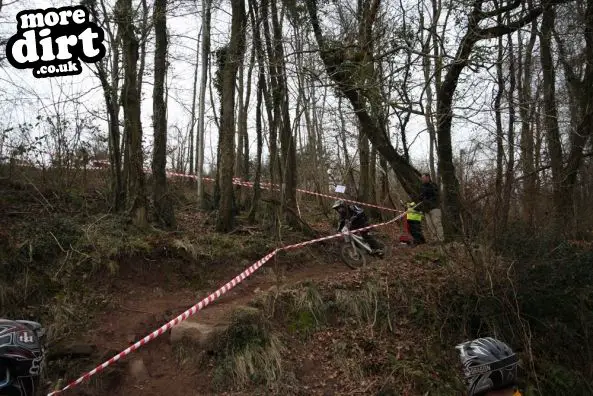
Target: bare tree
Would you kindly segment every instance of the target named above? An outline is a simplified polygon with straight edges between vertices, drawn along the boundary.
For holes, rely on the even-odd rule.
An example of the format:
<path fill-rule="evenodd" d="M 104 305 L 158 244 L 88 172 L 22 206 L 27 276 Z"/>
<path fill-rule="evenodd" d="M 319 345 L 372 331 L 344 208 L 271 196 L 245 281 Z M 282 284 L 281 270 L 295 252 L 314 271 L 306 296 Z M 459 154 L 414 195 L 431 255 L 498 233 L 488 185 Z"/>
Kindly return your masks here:
<path fill-rule="evenodd" d="M 426 92 L 425 93 L 426 102 L 424 110 L 424 114 L 427 127 L 429 134 L 429 165 L 431 177 L 434 181 L 438 180 L 435 166 L 436 130 L 433 101 L 435 100 L 433 87 L 437 90 L 441 83 L 442 56 L 440 53 L 440 38 L 437 29 L 442 9 L 441 2 L 437 0 L 431 0 L 432 10 L 432 20 L 428 30 L 428 34 L 424 37 L 426 30 L 422 28 L 420 32 L 420 39 L 422 42 L 422 52 L 427 55 L 422 57 L 423 74 Z M 419 1 L 420 26 L 425 27 L 424 18 L 425 16 L 423 4 Z M 433 55 L 429 57 L 431 45 L 432 43 Z M 446 21 L 443 25 L 443 29 L 445 29 Z"/>
<path fill-rule="evenodd" d="M 512 35 L 508 33 L 507 38 L 507 45 L 509 53 L 509 71 L 509 86 L 507 92 L 507 98 L 509 110 L 508 121 L 508 130 L 507 135 L 508 153 L 505 173 L 500 220 L 500 227 L 503 233 L 507 229 L 511 200 L 511 196 L 515 180 L 515 133 L 516 111 L 515 92 L 517 88 L 515 66 L 516 68 L 516 61 L 514 51 L 514 47 Z"/>
<path fill-rule="evenodd" d="M 153 197 L 156 215 L 161 224 L 166 227 L 171 227 L 175 225 L 175 218 L 172 203 L 167 192 L 166 162 L 167 130 L 166 103 L 164 97 L 164 89 L 167 66 L 167 37 L 166 14 L 167 0 L 155 0 L 153 16 L 154 24 L 155 38 L 154 76 L 153 99 L 154 147 L 153 152 L 152 168 L 154 184 L 153 193 Z"/>
<path fill-rule="evenodd" d="M 520 158 L 519 160 L 524 179 L 522 191 L 522 201 L 524 209 L 524 219 L 528 224 L 533 225 L 535 213 L 536 189 L 537 174 L 535 170 L 534 135 L 534 127 L 533 127 L 535 103 L 532 99 L 533 51 L 537 37 L 537 21 L 532 21 L 527 45 L 523 50 L 523 41 L 521 29 L 518 32 L 518 46 L 519 52 L 517 60 L 517 78 L 519 103 L 518 104 L 521 121 L 520 144 Z"/>
<path fill-rule="evenodd" d="M 500 7 L 496 7 L 489 11 L 483 10 L 484 0 L 475 0 L 472 4 L 472 11 L 468 13 L 468 25 L 465 33 L 461 40 L 454 58 L 445 68 L 446 72 L 442 83 L 437 91 L 437 129 L 439 169 L 441 177 L 443 193 L 444 230 L 447 238 L 455 237 L 461 235 L 462 231 L 460 192 L 459 182 L 456 176 L 451 138 L 451 131 L 453 116 L 453 96 L 456 90 L 461 73 L 468 63 L 475 44 L 481 40 L 496 38 L 511 33 L 528 24 L 541 14 L 541 8 L 534 8 L 526 12 L 515 20 L 506 24 L 497 24 L 491 27 L 481 27 L 484 21 L 517 9 L 521 5 L 521 1 L 517 0 Z"/>
<path fill-rule="evenodd" d="M 562 66 L 574 107 L 573 118 L 576 117 L 568 137 L 567 155 L 563 155 L 563 148 L 557 118 L 557 103 L 555 99 L 555 79 L 554 66 L 551 48 L 551 37 L 554 31 L 555 11 L 553 2 L 545 2 L 540 38 L 541 48 L 541 60 L 544 77 L 544 93 L 546 133 L 552 176 L 556 229 L 572 234 L 576 232 L 574 197 L 578 173 L 582 165 L 586 148 L 593 135 L 593 52 L 593 0 L 587 0 L 585 4 L 583 37 L 585 44 L 583 55 L 579 55 L 580 59 L 572 65 L 569 61 L 562 41 L 558 39 L 559 58 Z M 581 74 L 577 72 L 577 68 L 584 64 Z"/>
<path fill-rule="evenodd" d="M 550 1 L 546 1 L 543 5 L 543 14 L 540 32 L 540 48 L 541 46 L 540 58 L 543 74 L 543 89 L 544 121 L 546 133 L 548 149 L 552 171 L 552 179 L 554 195 L 554 200 L 557 218 L 555 223 L 558 227 L 559 232 L 562 228 L 563 216 L 560 209 L 564 207 L 565 199 L 560 188 L 562 173 L 562 146 L 560 140 L 560 131 L 558 123 L 558 117 L 556 99 L 556 88 L 555 69 L 551 46 L 552 44 L 552 33 L 554 28 L 555 14 L 554 7 Z"/>
<path fill-rule="evenodd" d="M 398 153 L 389 140 L 384 124 L 368 107 L 365 98 L 367 93 L 355 78 L 356 65 L 360 65 L 363 59 L 369 60 L 373 59 L 372 37 L 367 37 L 375 22 L 380 2 L 376 0 L 364 0 L 363 8 L 364 12 L 360 19 L 361 27 L 364 27 L 365 36 L 360 38 L 358 47 L 352 54 L 348 53 L 340 43 L 325 39 L 322 33 L 318 17 L 317 0 L 307 0 L 306 4 L 321 57 L 324 63 L 327 73 L 339 90 L 350 102 L 358 118 L 364 133 L 379 152 L 390 164 L 403 187 L 410 193 L 418 192 L 420 173 L 413 167 Z M 354 64 L 354 68 L 349 66 Z"/>
<path fill-rule="evenodd" d="M 122 102 L 124 110 L 125 124 L 125 132 L 130 163 L 129 170 L 129 185 L 127 197 L 128 203 L 128 209 L 136 225 L 144 227 L 147 223 L 147 204 L 145 178 L 143 166 L 142 133 L 140 119 L 140 105 L 137 88 L 137 68 L 139 43 L 134 31 L 131 0 L 118 0 L 116 4 L 116 19 L 121 35 L 123 54 L 124 80 Z"/>
<path fill-rule="evenodd" d="M 339 149 L 341 146 L 343 152 L 345 169 L 342 178 L 346 183 L 350 182 L 350 186 L 355 192 L 355 196 L 358 196 L 358 188 L 357 186 L 353 168 L 353 159 L 349 156 L 348 152 L 347 137 L 347 129 L 346 119 L 344 115 L 343 104 L 343 100 L 340 95 L 338 98 L 338 111 L 340 122 L 340 127 L 338 131 L 338 135 L 336 138 Z"/>
<path fill-rule="evenodd" d="M 503 36 L 499 36 L 498 41 L 496 68 L 496 81 L 497 85 L 494 103 L 496 131 L 496 159 L 495 198 L 495 221 L 494 219 L 495 228 L 494 233 L 497 234 L 500 216 L 502 212 L 501 208 L 502 204 L 503 184 L 503 171 L 505 151 L 504 150 L 504 137 L 502 117 L 502 101 L 505 91 L 505 80 L 503 74 L 503 57 L 504 47 Z M 502 17 L 500 14 L 497 18 L 498 24 L 502 23 Z"/>
<path fill-rule="evenodd" d="M 194 66 L 193 88 L 192 97 L 192 102 L 190 119 L 189 134 L 189 173 L 194 175 L 194 135 L 196 124 L 196 101 L 198 90 L 198 71 L 200 63 L 200 40 L 196 40 L 197 45 L 196 52 L 196 62 Z M 204 26 L 201 26 L 201 32 L 204 28 Z"/>
<path fill-rule="evenodd" d="M 210 31 L 211 9 L 211 0 L 202 0 L 202 62 L 198 120 L 198 129 L 196 137 L 197 144 L 196 145 L 197 151 L 196 155 L 197 161 L 196 169 L 197 183 L 198 206 L 203 207 L 204 188 L 202 179 L 203 177 L 204 150 L 205 109 L 206 89 L 208 78 L 208 71 L 210 48 Z"/>
<path fill-rule="evenodd" d="M 285 57 L 283 48 L 282 29 L 276 2 L 272 0 L 271 5 L 272 22 L 274 39 L 274 57 L 277 67 L 278 74 L 277 79 L 277 91 L 274 96 L 278 98 L 278 104 L 281 108 L 281 112 L 282 126 L 280 132 L 280 136 L 282 156 L 282 175 L 281 208 L 289 208 L 289 211 L 285 213 L 290 223 L 294 225 L 300 224 L 292 215 L 297 212 L 290 210 L 297 208 L 296 194 L 297 180 L 296 143 L 291 129 L 286 71 Z"/>
<path fill-rule="evenodd" d="M 119 95 L 120 83 L 120 54 L 121 42 L 120 31 L 115 24 L 111 23 L 104 0 L 100 0 L 100 2 L 91 2 L 89 6 L 94 20 L 106 31 L 110 44 L 110 54 L 97 63 L 97 74 L 102 86 L 108 120 L 108 126 L 111 179 L 111 187 L 113 207 L 117 211 L 123 210 L 125 203 L 125 186 L 122 173 L 121 138 L 119 115 L 120 113 L 120 99 Z M 100 11 L 96 8 L 100 5 Z"/>
<path fill-rule="evenodd" d="M 370 193 L 370 188 L 374 185 L 369 178 L 370 174 L 370 152 L 369 141 L 367 137 L 363 132 L 363 128 L 359 125 L 358 143 L 359 155 L 359 187 L 357 196 L 357 200 L 364 202 L 368 202 Z"/>
<path fill-rule="evenodd" d="M 232 15 L 231 36 L 229 44 L 221 49 L 219 53 L 220 58 L 221 76 L 220 86 L 222 97 L 220 139 L 219 151 L 221 155 L 220 160 L 219 179 L 220 191 L 219 214 L 216 227 L 218 232 L 229 232 L 233 225 L 233 205 L 234 201 L 233 186 L 235 121 L 235 82 L 238 68 L 242 64 L 242 60 L 245 50 L 245 27 L 246 23 L 245 4 L 244 0 L 232 0 Z"/>
<path fill-rule="evenodd" d="M 148 41 L 148 37 L 152 29 L 149 17 L 149 8 L 146 0 L 141 0 L 142 12 L 142 17 L 140 26 L 138 27 L 140 36 L 139 38 L 140 52 L 139 59 L 137 91 L 138 95 L 138 101 L 141 102 L 142 100 L 142 91 L 144 72 L 146 61 L 146 46 Z"/>
<path fill-rule="evenodd" d="M 272 48 L 272 42 L 269 24 L 269 0 L 261 0 L 261 20 L 263 27 L 263 34 L 268 61 L 269 90 L 263 92 L 268 115 L 269 131 L 270 161 L 270 171 L 272 184 L 276 182 L 278 178 L 282 181 L 281 163 L 279 159 L 278 146 L 278 131 L 281 127 L 281 112 L 279 92 L 277 78 L 280 73 L 279 66 L 275 61 L 275 52 Z M 258 61 L 264 61 L 264 54 L 262 48 Z M 254 7 L 257 14 L 258 8 Z"/>
<path fill-rule="evenodd" d="M 261 161 L 263 145 L 262 115 L 263 97 L 263 93 L 265 82 L 265 73 L 262 64 L 259 68 L 256 101 L 256 128 L 257 148 L 255 164 L 254 193 L 253 194 L 252 205 L 248 215 L 248 219 L 250 222 L 254 222 L 258 207 L 261 192 L 260 188 L 261 172 L 262 165 Z M 253 10 L 250 3 L 250 12 L 253 22 Z M 255 46 L 255 37 L 254 35 L 254 48 Z"/>
<path fill-rule="evenodd" d="M 248 113 L 251 94 L 251 86 L 252 74 L 255 63 L 255 47 L 252 46 L 249 62 L 247 69 L 247 77 L 245 82 L 244 78 L 243 67 L 239 70 L 239 78 L 238 95 L 239 101 L 237 127 L 238 141 L 236 153 L 236 165 L 235 174 L 243 179 L 247 179 L 249 170 L 249 140 L 247 124 Z"/>

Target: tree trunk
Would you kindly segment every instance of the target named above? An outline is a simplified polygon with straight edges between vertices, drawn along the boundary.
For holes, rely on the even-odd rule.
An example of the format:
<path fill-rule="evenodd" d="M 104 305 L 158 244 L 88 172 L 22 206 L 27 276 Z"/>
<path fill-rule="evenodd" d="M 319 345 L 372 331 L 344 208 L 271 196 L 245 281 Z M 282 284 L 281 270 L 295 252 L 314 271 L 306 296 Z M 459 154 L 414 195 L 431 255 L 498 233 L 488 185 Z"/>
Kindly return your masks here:
<path fill-rule="evenodd" d="M 251 52 L 247 75 L 245 99 L 240 107 L 238 128 L 240 137 L 241 135 L 243 137 L 239 140 L 243 143 L 238 145 L 237 152 L 238 153 L 237 160 L 242 162 L 238 165 L 237 176 L 247 180 L 249 176 L 249 139 L 247 125 L 248 112 L 249 108 L 251 93 L 251 86 L 253 69 L 255 64 L 255 48 L 253 45 Z"/>
<path fill-rule="evenodd" d="M 222 68 L 221 89 L 222 93 L 221 122 L 220 134 L 221 136 L 219 150 L 221 154 L 220 161 L 220 198 L 219 213 L 216 230 L 220 232 L 229 232 L 233 226 L 233 188 L 235 117 L 235 83 L 238 69 L 241 64 L 245 49 L 245 29 L 246 23 L 245 4 L 244 0 L 232 0 L 232 15 L 230 43 L 223 51 L 221 64 Z"/>
<path fill-rule="evenodd" d="M 196 102 L 198 91 L 198 70 L 200 63 L 199 59 L 200 57 L 200 40 L 196 40 L 197 45 L 196 52 L 196 63 L 194 67 L 193 91 L 192 96 L 192 103 L 190 120 L 189 137 L 189 173 L 194 175 L 194 165 L 196 165 L 194 161 L 194 136 L 198 136 L 195 132 L 196 124 Z M 201 30 L 205 27 L 202 25 Z M 196 152 L 197 155 L 197 149 Z"/>
<path fill-rule="evenodd" d="M 502 200 L 501 215 L 500 223 L 502 232 L 506 232 L 509 218 L 511 195 L 514 186 L 515 164 L 515 126 L 516 118 L 514 94 L 517 86 L 516 82 L 515 59 L 512 35 L 508 34 L 509 63 L 509 82 L 508 95 L 509 117 L 509 122 L 507 138 L 508 144 L 508 159 L 505 174 L 504 188 Z"/>
<path fill-rule="evenodd" d="M 380 185 L 380 195 L 381 205 L 386 206 L 391 199 L 389 189 L 389 179 L 387 161 L 382 157 L 380 157 L 379 166 L 381 170 Z"/>
<path fill-rule="evenodd" d="M 505 88 L 503 73 L 503 38 L 501 35 L 498 39 L 497 57 L 496 68 L 497 91 L 494 102 L 495 112 L 496 136 L 496 168 L 495 191 L 495 206 L 493 222 L 494 222 L 494 236 L 498 237 L 500 229 L 500 217 L 502 209 L 503 181 L 503 168 L 504 164 L 503 160 L 505 155 L 503 141 L 504 134 L 503 129 L 501 104 Z M 498 23 L 502 23 L 502 18 L 498 16 Z"/>
<path fill-rule="evenodd" d="M 126 205 L 128 201 L 130 193 L 130 167 L 131 169 L 130 159 L 129 138 L 128 134 L 129 130 L 126 126 L 125 113 L 124 109 L 124 122 L 122 134 L 121 145 L 121 152 L 123 153 L 122 176 L 122 183 L 124 190 L 124 194 Z M 123 108 L 125 100 L 125 80 L 122 85 L 120 97 L 121 104 L 119 105 Z M 123 62 L 123 54 L 122 57 L 122 67 L 124 67 Z"/>
<path fill-rule="evenodd" d="M 350 184 L 349 187 L 354 190 L 352 196 L 358 196 L 358 190 L 356 182 L 353 171 L 353 165 L 348 153 L 347 149 L 346 134 L 347 129 L 344 114 L 342 110 L 342 99 L 340 96 L 338 99 L 338 112 L 340 119 L 339 142 L 341 144 L 344 155 L 344 164 L 347 171 L 342 173 L 343 181 L 346 185 Z"/>
<path fill-rule="evenodd" d="M 573 236 L 577 233 L 577 216 L 575 212 L 575 190 L 578 174 L 583 162 L 585 148 L 593 135 L 593 114 L 591 110 L 593 103 L 593 0 L 587 0 L 586 4 L 584 37 L 585 45 L 585 66 L 584 71 L 575 72 L 574 65 L 567 61 L 563 48 L 561 40 L 557 39 L 560 55 L 560 60 L 564 67 L 565 76 L 576 110 L 577 118 L 572 124 L 576 124 L 576 128 L 571 128 L 569 138 L 569 150 L 565 165 L 562 170 L 562 174 L 560 178 L 559 195 L 563 196 L 564 200 L 558 214 L 563 216 L 565 220 L 569 219 L 570 223 L 564 225 L 565 229 Z M 577 58 L 577 63 L 582 63 L 582 54 Z"/>
<path fill-rule="evenodd" d="M 540 60 L 542 68 L 543 84 L 544 123 L 552 173 L 553 194 L 554 208 L 554 221 L 555 229 L 560 232 L 565 227 L 565 217 L 564 212 L 568 203 L 568 197 L 563 196 L 563 192 L 561 187 L 563 167 L 562 160 L 562 147 L 560 139 L 560 131 L 558 123 L 555 82 L 555 69 L 551 46 L 552 38 L 552 33 L 554 28 L 555 12 L 553 7 L 549 2 L 545 2 L 543 8 L 543 13 L 540 31 Z"/>
<path fill-rule="evenodd" d="M 197 182 L 197 200 L 199 208 L 204 208 L 204 203 L 203 167 L 204 157 L 204 146 L 205 125 L 204 121 L 205 117 L 205 110 L 206 88 L 208 80 L 208 70 L 210 47 L 210 30 L 211 8 L 211 0 L 202 0 L 202 53 L 201 72 L 200 95 L 199 104 L 198 127 L 196 139 L 196 146 L 197 150 L 196 154 L 197 160 L 196 170 Z"/>
<path fill-rule="evenodd" d="M 302 157 L 301 162 L 308 164 L 300 171 L 301 180 L 305 183 L 303 188 L 319 192 L 318 173 L 319 169 L 317 153 L 316 133 L 311 116 L 311 109 L 314 105 L 311 100 L 311 95 L 306 95 L 306 85 L 304 73 L 297 73 L 297 85 L 299 110 L 302 105 L 302 113 L 304 116 L 306 132 L 306 143 L 303 144 L 299 135 L 299 144 Z M 303 60 L 303 50 L 302 33 L 298 22 L 291 25 L 294 31 L 293 38 L 296 55 L 296 64 L 297 70 L 305 70 L 305 66 Z M 316 200 L 321 203 L 320 197 L 316 197 Z"/>
<path fill-rule="evenodd" d="M 250 170 L 249 140 L 248 128 L 247 127 L 247 122 L 249 107 L 251 94 L 252 80 L 252 76 L 253 70 L 255 63 L 255 48 L 252 48 L 252 52 L 249 66 L 248 75 L 247 79 L 248 83 L 245 102 L 245 107 L 243 112 L 241 115 L 242 119 L 241 124 L 244 127 L 243 132 L 244 136 L 243 143 L 243 173 L 239 175 L 244 179 L 249 180 Z"/>
<path fill-rule="evenodd" d="M 285 59 L 283 48 L 282 34 L 276 1 L 270 1 L 273 32 L 273 50 L 271 58 L 276 65 L 277 79 L 276 91 L 274 95 L 275 101 L 275 106 L 280 107 L 278 112 L 281 122 L 280 137 L 282 160 L 282 177 L 281 200 L 281 208 L 287 219 L 293 225 L 301 224 L 294 217 L 295 210 L 297 207 L 296 194 L 297 180 L 296 143 L 292 132 L 288 100 L 288 91 L 286 81 Z M 285 208 L 289 208 L 288 212 Z"/>
<path fill-rule="evenodd" d="M 313 120 L 314 129 L 316 133 L 317 151 L 317 157 L 321 159 L 321 169 L 323 169 L 320 182 L 321 186 L 319 192 L 324 193 L 329 193 L 329 176 L 327 172 L 328 166 L 324 147 L 323 122 L 325 111 L 325 104 L 327 100 L 327 93 L 328 87 L 324 87 L 322 106 L 317 107 L 315 84 L 311 84 L 311 100 L 313 104 L 312 109 Z M 323 203 L 323 200 L 319 201 Z"/>
<path fill-rule="evenodd" d="M 167 191 L 166 162 L 167 130 L 166 103 L 164 99 L 164 90 L 167 62 L 167 37 L 166 12 L 167 0 L 155 0 L 153 16 L 155 35 L 154 77 L 153 98 L 154 143 L 152 167 L 154 184 L 153 191 L 153 198 L 157 220 L 165 227 L 173 227 L 176 223 L 172 203 Z"/>
<path fill-rule="evenodd" d="M 282 164 L 279 160 L 278 151 L 278 131 L 281 126 L 281 109 L 279 103 L 279 91 L 277 79 L 280 73 L 277 64 L 271 59 L 274 59 L 274 52 L 272 48 L 272 42 L 270 34 L 269 19 L 269 0 L 261 0 L 261 20 L 263 24 L 263 32 L 266 49 L 269 58 L 268 67 L 269 72 L 268 74 L 270 78 L 268 96 L 264 90 L 264 97 L 268 114 L 270 155 L 270 168 L 271 180 L 273 184 L 278 181 L 282 184 Z M 263 61 L 263 50 L 259 58 Z"/>
<path fill-rule="evenodd" d="M 104 59 L 97 63 L 97 72 L 103 91 L 108 119 L 108 138 L 111 178 L 111 198 L 113 207 L 116 212 L 123 210 L 125 206 L 125 186 L 123 182 L 122 168 L 121 143 L 121 135 L 119 121 L 120 106 L 119 105 L 119 78 L 120 56 L 119 50 L 121 46 L 119 33 L 115 36 L 111 24 L 108 20 L 108 15 L 103 1 L 101 1 L 101 10 L 105 24 L 105 30 L 111 41 L 111 69 L 108 73 L 108 60 Z M 98 16 L 97 3 L 95 3 L 89 8 L 95 21 L 99 20 Z"/>
<path fill-rule="evenodd" d="M 304 112 L 308 134 L 308 141 L 309 153 L 313 159 L 313 175 L 316 193 L 323 193 L 322 185 L 327 187 L 327 168 L 324 163 L 323 158 L 323 153 L 322 142 L 319 138 L 318 134 L 320 133 L 317 128 L 316 115 L 317 110 L 314 84 L 310 84 L 310 96 L 305 96 L 306 85 L 304 79 L 301 78 L 300 87 L 304 102 Z M 324 198 L 320 196 L 315 196 L 319 207 L 324 208 Z"/>
<path fill-rule="evenodd" d="M 139 41 L 140 51 L 139 64 L 137 78 L 137 90 L 138 100 L 140 104 L 142 101 L 142 96 L 143 78 L 145 66 L 146 56 L 146 45 L 150 30 L 148 20 L 148 16 L 149 10 L 148 5 L 146 0 L 141 0 L 142 12 L 142 21 L 139 30 L 140 37 Z"/>
<path fill-rule="evenodd" d="M 244 137 L 242 121 L 242 115 L 244 111 L 245 104 L 244 103 L 244 90 L 246 84 L 244 80 L 244 64 L 241 64 L 238 69 L 237 86 L 237 97 L 238 101 L 237 106 L 237 116 L 236 118 L 237 122 L 236 126 L 237 136 L 237 144 L 235 156 L 235 164 L 234 175 L 239 178 L 243 172 L 242 167 L 244 163 L 242 156 L 243 154 L 243 143 Z M 240 194 L 240 186 L 236 186 L 236 192 L 239 197 Z"/>
<path fill-rule="evenodd" d="M 434 83 L 431 79 L 431 62 L 428 56 L 423 57 L 423 64 L 424 76 L 426 87 L 426 98 L 425 117 L 429 134 L 429 164 L 431 179 L 435 181 L 439 184 L 440 174 L 437 174 L 435 166 L 435 159 L 434 155 L 436 148 L 436 129 L 434 121 L 433 104 L 434 95 L 432 89 L 433 83 L 435 87 L 435 91 L 438 91 L 441 81 L 441 76 L 442 58 L 440 54 L 440 47 L 438 43 L 439 38 L 437 32 L 438 23 L 441 11 L 440 2 L 437 0 L 431 0 L 433 10 L 431 27 L 423 48 L 423 52 L 429 54 L 430 42 L 433 41 L 434 73 Z"/>
<path fill-rule="evenodd" d="M 369 142 L 367 138 L 363 133 L 361 128 L 359 128 L 358 144 L 359 146 L 359 188 L 357 197 L 357 201 L 368 202 L 369 196 L 370 183 L 369 178 L 370 172 L 369 168 L 370 160 Z"/>
<path fill-rule="evenodd" d="M 260 67 L 257 88 L 256 121 L 257 147 L 254 187 L 252 205 L 248 217 L 248 221 L 252 223 L 255 222 L 255 217 L 258 207 L 261 193 L 260 189 L 261 169 L 261 162 L 263 143 L 262 118 L 262 105 L 263 89 L 265 82 L 265 75 L 262 67 Z"/>
<path fill-rule="evenodd" d="M 377 204 L 377 191 L 376 187 L 377 175 L 377 150 L 373 145 L 371 148 L 369 168 L 369 183 L 368 202 L 372 204 Z M 379 217 L 379 211 L 374 208 L 369 208 L 369 212 L 375 217 Z"/>
<path fill-rule="evenodd" d="M 532 101 L 531 87 L 532 83 L 532 56 L 533 50 L 537 37 L 537 22 L 532 22 L 529 41 L 524 51 L 521 50 L 523 41 L 521 37 L 521 32 L 519 29 L 519 47 L 520 53 L 518 59 L 518 66 L 517 70 L 518 74 L 519 108 L 521 121 L 520 144 L 520 162 L 524 179 L 522 191 L 523 215 L 524 221 L 531 226 L 534 226 L 537 173 L 535 171 L 534 145 L 533 126 L 532 128 L 533 119 L 532 115 L 535 105 Z"/>
<path fill-rule="evenodd" d="M 145 179 L 143 166 L 142 133 L 140 119 L 140 105 L 137 88 L 137 68 L 139 44 L 134 32 L 131 0 L 118 0 L 116 7 L 118 24 L 121 31 L 124 69 L 123 103 L 125 122 L 125 131 L 129 153 L 129 178 L 128 209 L 136 226 L 143 227 L 147 226 L 147 205 Z"/>

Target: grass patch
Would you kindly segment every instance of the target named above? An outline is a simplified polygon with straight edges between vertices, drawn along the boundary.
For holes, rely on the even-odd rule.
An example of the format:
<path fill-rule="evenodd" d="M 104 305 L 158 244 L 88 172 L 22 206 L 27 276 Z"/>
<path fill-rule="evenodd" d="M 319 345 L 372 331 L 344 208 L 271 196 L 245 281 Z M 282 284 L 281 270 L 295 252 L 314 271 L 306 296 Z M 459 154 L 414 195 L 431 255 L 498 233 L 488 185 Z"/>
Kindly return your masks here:
<path fill-rule="evenodd" d="M 216 365 L 213 381 L 214 386 L 219 390 L 227 389 L 231 387 L 241 388 L 251 384 L 274 386 L 283 376 L 282 357 L 284 348 L 279 338 L 273 331 L 270 323 L 259 309 L 251 307 L 239 307 L 232 312 L 230 325 L 225 331 L 218 335 L 214 341 L 216 353 L 215 357 Z"/>

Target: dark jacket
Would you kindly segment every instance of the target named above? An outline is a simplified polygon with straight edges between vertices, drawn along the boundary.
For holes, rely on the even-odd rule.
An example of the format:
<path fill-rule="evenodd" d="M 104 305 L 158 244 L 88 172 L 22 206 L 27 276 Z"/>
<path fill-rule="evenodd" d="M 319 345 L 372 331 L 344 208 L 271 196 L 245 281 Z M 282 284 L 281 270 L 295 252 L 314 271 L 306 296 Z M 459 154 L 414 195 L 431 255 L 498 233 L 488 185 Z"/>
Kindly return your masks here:
<path fill-rule="evenodd" d="M 340 216 L 338 230 L 341 230 L 346 220 L 350 221 L 351 225 L 350 229 L 353 230 L 364 227 L 368 225 L 368 219 L 363 209 L 355 205 L 347 205 L 347 209 L 345 214 Z"/>
<path fill-rule="evenodd" d="M 420 197 L 421 205 L 419 205 L 418 210 L 427 213 L 436 208 L 440 207 L 439 196 L 439 189 L 437 185 L 431 181 L 426 183 L 422 183 L 420 191 Z"/>

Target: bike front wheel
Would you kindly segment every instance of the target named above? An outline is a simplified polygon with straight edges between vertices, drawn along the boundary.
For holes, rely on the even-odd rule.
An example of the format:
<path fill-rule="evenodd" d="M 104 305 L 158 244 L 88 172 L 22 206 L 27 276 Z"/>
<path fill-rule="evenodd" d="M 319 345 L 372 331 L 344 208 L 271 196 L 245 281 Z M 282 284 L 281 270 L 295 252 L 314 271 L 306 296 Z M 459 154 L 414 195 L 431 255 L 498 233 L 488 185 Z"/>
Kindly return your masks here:
<path fill-rule="evenodd" d="M 357 269 L 362 267 L 366 265 L 366 261 L 365 254 L 358 248 L 352 245 L 352 243 L 347 243 L 342 246 L 341 251 L 341 257 L 347 266 L 353 269 Z"/>

